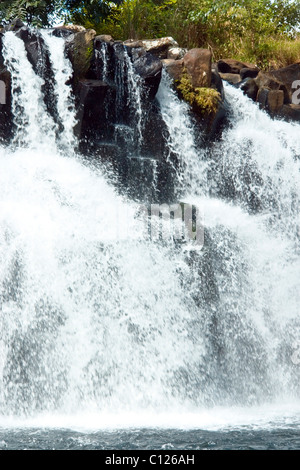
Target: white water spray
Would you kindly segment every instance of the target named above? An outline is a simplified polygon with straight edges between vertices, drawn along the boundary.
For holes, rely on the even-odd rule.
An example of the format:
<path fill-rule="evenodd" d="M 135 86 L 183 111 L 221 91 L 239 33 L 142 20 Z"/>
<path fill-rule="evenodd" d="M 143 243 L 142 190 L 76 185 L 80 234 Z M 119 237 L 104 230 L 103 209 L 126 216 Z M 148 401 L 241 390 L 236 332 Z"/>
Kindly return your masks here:
<path fill-rule="evenodd" d="M 293 204 L 298 183 L 296 126 L 272 121 L 235 91 L 226 88 L 234 112 L 233 125 L 215 147 L 214 154 L 196 150 L 193 125 L 189 119 L 186 105 L 180 102 L 163 81 L 158 95 L 163 117 L 169 131 L 169 145 L 182 161 L 181 187 L 186 189 L 184 201 L 198 204 L 204 212 L 206 228 L 204 249 L 198 252 L 185 250 L 171 241 L 155 242 L 143 239 L 144 224 L 138 217 L 139 206 L 118 196 L 101 172 L 84 165 L 79 156 L 63 157 L 56 148 L 53 120 L 46 112 L 40 91 L 42 83 L 28 63 L 23 46 L 12 33 L 6 33 L 4 51 L 6 63 L 13 75 L 13 107 L 17 128 L 14 149 L 0 148 L 0 252 L 2 261 L 0 271 L 0 409 L 3 416 L 45 414 L 49 415 L 90 416 L 93 412 L 103 416 L 130 415 L 132 423 L 140 421 L 132 417 L 156 414 L 166 422 L 176 409 L 188 416 L 211 406 L 255 405 L 279 400 L 294 403 L 299 396 L 299 366 L 294 362 L 295 345 L 299 339 L 299 256 L 295 249 L 296 236 L 292 236 L 277 222 L 274 233 L 270 225 L 271 207 L 268 201 L 275 200 L 273 212 L 294 230 L 297 207 Z M 59 114 L 66 131 L 61 140 L 70 143 L 73 114 L 64 112 L 64 105 L 70 103 L 70 91 L 64 81 L 70 70 L 63 58 L 61 44 L 47 37 L 56 83 Z M 259 191 L 262 210 L 255 213 L 248 211 L 247 191 L 258 192 L 251 179 L 238 179 L 245 164 L 245 155 L 249 155 L 262 181 Z M 269 153 L 266 160 L 258 149 L 257 136 L 264 154 L 268 147 L 260 136 L 262 124 L 271 139 L 281 145 L 273 167 Z M 228 201 L 225 190 L 210 197 L 208 189 L 222 187 L 224 176 L 230 176 L 236 191 L 234 203 Z M 242 101 L 245 112 L 236 111 Z M 138 113 L 140 101 L 133 99 Z M 126 224 L 129 233 L 120 233 Z M 65 64 L 62 74 L 59 64 Z"/>

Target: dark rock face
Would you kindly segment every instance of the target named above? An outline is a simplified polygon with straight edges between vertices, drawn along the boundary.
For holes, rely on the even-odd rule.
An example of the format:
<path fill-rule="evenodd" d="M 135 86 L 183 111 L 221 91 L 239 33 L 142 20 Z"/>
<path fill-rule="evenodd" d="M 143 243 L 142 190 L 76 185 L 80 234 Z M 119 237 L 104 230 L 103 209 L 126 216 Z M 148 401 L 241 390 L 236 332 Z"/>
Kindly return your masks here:
<path fill-rule="evenodd" d="M 4 34 L 0 33 L 0 79 L 1 83 L 0 96 L 0 142 L 5 142 L 9 140 L 12 134 L 12 121 L 11 98 L 11 77 L 9 72 L 4 65 L 4 59 L 2 53 L 3 35 Z"/>
<path fill-rule="evenodd" d="M 144 85 L 148 91 L 147 90 L 149 99 L 153 99 L 157 93 L 161 78 L 162 66 L 161 61 L 154 56 L 142 50 L 142 54 L 136 54 L 136 52 L 132 54 L 133 64 L 134 69 L 137 74 L 142 78 Z"/>
<path fill-rule="evenodd" d="M 64 27 L 55 27 L 52 33 L 53 36 L 58 37 L 67 38 L 73 35 L 74 35 L 74 33 L 71 29 Z"/>
<path fill-rule="evenodd" d="M 4 66 L 0 65 L 1 96 L 0 105 L 0 142 L 6 142 L 11 138 L 12 134 L 12 122 L 13 120 L 11 106 L 11 78 L 10 74 Z"/>

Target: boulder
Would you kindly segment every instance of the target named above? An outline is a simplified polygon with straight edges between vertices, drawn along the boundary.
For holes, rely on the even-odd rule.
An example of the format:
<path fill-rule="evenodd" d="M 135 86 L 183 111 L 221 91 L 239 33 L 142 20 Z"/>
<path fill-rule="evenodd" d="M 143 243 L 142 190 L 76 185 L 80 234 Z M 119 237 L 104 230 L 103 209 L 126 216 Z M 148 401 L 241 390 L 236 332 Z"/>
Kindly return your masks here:
<path fill-rule="evenodd" d="M 183 58 L 187 51 L 187 49 L 185 49 L 177 47 L 171 47 L 168 51 L 167 59 L 170 59 L 179 60 Z"/>
<path fill-rule="evenodd" d="M 66 52 L 68 57 L 72 64 L 73 68 L 73 83 L 74 91 L 78 90 L 77 89 L 79 80 L 85 78 L 91 66 L 93 56 L 94 48 L 94 43 L 93 43 L 96 33 L 93 29 L 88 30 L 84 30 L 78 31 L 66 38 Z"/>
<path fill-rule="evenodd" d="M 246 78 L 241 82 L 239 86 L 240 88 L 243 92 L 246 95 L 255 102 L 257 98 L 258 88 L 258 87 L 254 79 L 252 78 Z"/>
<path fill-rule="evenodd" d="M 136 40 L 131 39 L 124 41 L 124 43 L 123 44 L 128 47 L 135 48 L 143 48 L 143 41 L 141 40 Z"/>
<path fill-rule="evenodd" d="M 184 56 L 183 60 L 184 66 L 194 88 L 201 87 L 210 87 L 211 83 L 212 59 L 212 54 L 210 50 L 206 49 L 195 48 L 188 51 Z"/>
<path fill-rule="evenodd" d="M 241 80 L 244 80 L 246 78 L 256 78 L 259 72 L 259 69 L 257 68 L 252 68 L 246 67 L 241 69 L 239 74 L 241 78 Z"/>
<path fill-rule="evenodd" d="M 132 55 L 133 65 L 136 74 L 138 74 L 142 79 L 144 84 L 147 91 L 147 95 L 149 99 L 153 99 L 157 93 L 161 78 L 162 68 L 162 62 L 158 58 L 154 56 L 150 53 L 146 52 L 142 49 L 137 49 L 138 52 Z"/>
<path fill-rule="evenodd" d="M 162 62 L 165 69 L 171 78 L 172 80 L 177 81 L 181 78 L 183 73 L 184 67 L 183 60 L 165 59 Z"/>
<path fill-rule="evenodd" d="M 145 40 L 141 41 L 144 49 L 149 52 L 161 59 L 165 59 L 167 58 L 169 49 L 173 48 L 174 47 L 178 47 L 178 43 L 171 37 L 164 37 L 162 38 Z"/>
<path fill-rule="evenodd" d="M 240 74 L 241 70 L 245 68 L 256 69 L 258 70 L 256 66 L 256 65 L 250 63 L 244 62 L 239 61 L 234 59 L 222 59 L 217 62 L 218 72 L 223 73 Z"/>
<path fill-rule="evenodd" d="M 284 104 L 287 104 L 291 102 L 291 98 L 288 90 L 284 83 L 283 83 L 276 78 L 270 73 L 263 72 L 259 72 L 259 73 L 255 81 L 259 89 L 264 88 L 266 88 L 272 90 L 282 90 L 284 93 Z"/>
<path fill-rule="evenodd" d="M 114 40 L 111 35 L 99 35 L 95 37 L 95 43 L 98 40 L 105 43 L 110 43 L 114 42 Z"/>
<path fill-rule="evenodd" d="M 289 101 L 292 102 L 292 97 L 294 90 L 292 86 L 295 81 L 300 80 L 300 62 L 287 66 L 287 67 L 272 71 L 269 72 L 269 75 L 279 82 L 283 83 L 286 88 L 289 97 Z"/>
<path fill-rule="evenodd" d="M 267 110 L 272 114 L 274 114 L 278 113 L 281 109 L 284 103 L 284 92 L 281 90 L 270 90 L 267 88 L 261 88 L 258 92 L 257 97 L 257 101 L 260 105 L 263 108 Z"/>
<path fill-rule="evenodd" d="M 241 82 L 241 77 L 239 74 L 227 73 L 220 73 L 220 78 L 221 76 L 222 80 L 226 81 L 231 84 L 234 85 L 235 85 Z"/>

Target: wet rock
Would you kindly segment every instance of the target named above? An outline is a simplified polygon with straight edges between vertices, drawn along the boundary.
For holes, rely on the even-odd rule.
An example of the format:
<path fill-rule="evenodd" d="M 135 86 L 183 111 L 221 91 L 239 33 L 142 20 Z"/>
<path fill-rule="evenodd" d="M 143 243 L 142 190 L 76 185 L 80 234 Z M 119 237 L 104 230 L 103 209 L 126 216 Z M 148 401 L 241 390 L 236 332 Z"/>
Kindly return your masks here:
<path fill-rule="evenodd" d="M 75 128 L 75 134 L 80 141 L 81 147 L 88 148 L 92 146 L 94 141 L 101 139 L 107 139 L 109 123 L 105 107 L 109 91 L 109 86 L 105 82 L 98 80 L 90 80 L 84 79 L 79 81 L 78 87 L 79 95 L 79 103 L 77 117 L 77 124 Z"/>
<path fill-rule="evenodd" d="M 55 27 L 52 33 L 53 36 L 57 37 L 66 38 L 74 35 L 74 32 L 70 29 L 66 27 L 62 26 L 60 27 Z"/>
<path fill-rule="evenodd" d="M 0 65 L 0 142 L 7 142 L 12 135 L 13 119 L 11 105 L 11 76 L 9 72 L 4 65 Z"/>
<path fill-rule="evenodd" d="M 162 66 L 162 62 L 156 57 L 151 54 L 146 52 L 142 49 L 138 49 L 139 52 L 132 55 L 133 65 L 136 74 L 138 74 L 142 79 L 145 87 L 147 91 L 146 93 L 149 99 L 153 99 L 157 93 L 161 78 Z"/>
<path fill-rule="evenodd" d="M 240 85 L 240 88 L 243 92 L 246 95 L 255 102 L 257 98 L 258 88 L 258 87 L 254 79 L 250 78 L 245 78 Z"/>

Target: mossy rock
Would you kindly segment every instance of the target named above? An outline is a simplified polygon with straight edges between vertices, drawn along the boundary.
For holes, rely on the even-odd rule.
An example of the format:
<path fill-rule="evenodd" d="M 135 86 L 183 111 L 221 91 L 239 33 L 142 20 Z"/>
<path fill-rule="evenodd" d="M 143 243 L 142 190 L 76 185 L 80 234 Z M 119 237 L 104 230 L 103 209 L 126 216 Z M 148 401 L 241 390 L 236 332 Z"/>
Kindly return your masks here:
<path fill-rule="evenodd" d="M 221 95 L 215 88 L 201 87 L 194 88 L 191 82 L 190 78 L 186 72 L 184 72 L 180 80 L 176 82 L 176 87 L 180 94 L 183 99 L 191 105 L 194 112 L 201 116 L 215 115 L 219 108 L 221 101 Z"/>

